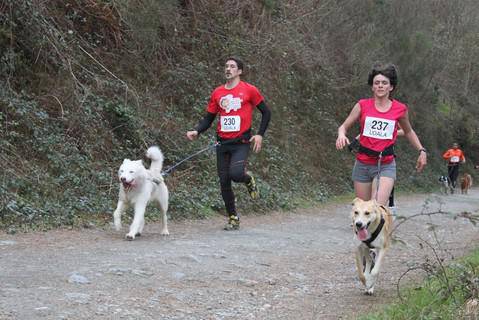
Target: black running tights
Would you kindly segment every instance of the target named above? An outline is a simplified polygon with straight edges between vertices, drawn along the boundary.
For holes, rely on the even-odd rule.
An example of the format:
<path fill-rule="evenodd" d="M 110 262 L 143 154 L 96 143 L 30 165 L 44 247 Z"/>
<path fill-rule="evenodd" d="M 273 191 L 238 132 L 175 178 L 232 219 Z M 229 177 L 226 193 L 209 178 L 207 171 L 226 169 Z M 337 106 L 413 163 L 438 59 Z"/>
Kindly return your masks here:
<path fill-rule="evenodd" d="M 452 165 L 448 166 L 448 175 L 452 184 L 452 187 L 455 188 L 456 186 L 457 180 L 459 173 L 459 165 Z"/>
<path fill-rule="evenodd" d="M 250 148 L 250 143 L 239 143 L 237 144 L 220 145 L 217 149 L 217 168 L 220 181 L 221 194 L 225 204 L 226 210 L 228 215 L 232 214 L 237 215 L 235 204 L 235 197 L 232 188 L 232 181 L 239 183 L 246 183 L 250 182 L 251 178 L 246 172 L 247 160 Z"/>

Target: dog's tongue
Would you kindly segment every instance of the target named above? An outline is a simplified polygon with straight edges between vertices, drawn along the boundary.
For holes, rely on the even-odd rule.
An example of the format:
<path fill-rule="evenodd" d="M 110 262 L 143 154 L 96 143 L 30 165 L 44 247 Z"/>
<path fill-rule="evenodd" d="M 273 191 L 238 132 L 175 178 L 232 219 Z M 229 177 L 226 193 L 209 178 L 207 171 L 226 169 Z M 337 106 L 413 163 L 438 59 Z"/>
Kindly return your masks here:
<path fill-rule="evenodd" d="M 368 237 L 368 232 L 366 228 L 361 228 L 363 229 L 359 229 L 357 233 L 358 239 L 361 241 L 365 241 Z"/>
<path fill-rule="evenodd" d="M 124 188 L 128 190 L 133 188 L 134 186 L 133 182 L 128 183 L 126 182 L 123 183 Z"/>

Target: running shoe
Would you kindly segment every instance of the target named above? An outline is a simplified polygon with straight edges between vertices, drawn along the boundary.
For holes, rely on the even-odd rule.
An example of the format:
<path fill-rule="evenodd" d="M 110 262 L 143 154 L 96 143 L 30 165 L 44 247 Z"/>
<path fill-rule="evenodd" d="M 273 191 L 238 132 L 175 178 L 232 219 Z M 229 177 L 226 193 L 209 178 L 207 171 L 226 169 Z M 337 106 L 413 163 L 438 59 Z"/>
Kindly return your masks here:
<path fill-rule="evenodd" d="M 255 200 L 259 198 L 259 191 L 257 187 L 256 182 L 254 178 L 251 174 L 249 174 L 251 178 L 250 180 L 246 185 L 248 192 L 251 198 L 251 199 Z"/>
<path fill-rule="evenodd" d="M 234 215 L 230 215 L 227 223 L 224 228 L 224 230 L 229 231 L 235 230 L 239 230 L 240 226 L 240 221 L 238 216 Z"/>

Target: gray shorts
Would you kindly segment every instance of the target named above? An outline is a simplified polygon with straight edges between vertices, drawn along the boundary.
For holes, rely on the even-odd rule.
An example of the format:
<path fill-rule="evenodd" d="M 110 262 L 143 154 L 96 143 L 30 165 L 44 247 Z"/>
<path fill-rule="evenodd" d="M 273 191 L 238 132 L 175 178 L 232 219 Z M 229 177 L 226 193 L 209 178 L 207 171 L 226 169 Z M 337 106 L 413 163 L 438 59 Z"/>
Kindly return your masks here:
<path fill-rule="evenodd" d="M 358 182 L 367 183 L 372 182 L 374 178 L 376 178 L 378 172 L 378 168 L 377 164 L 372 165 L 370 164 L 365 164 L 361 162 L 356 160 L 353 168 L 352 175 L 352 180 Z M 391 163 L 385 164 L 381 164 L 380 169 L 380 177 L 388 177 L 396 180 L 396 163 L 394 159 Z"/>

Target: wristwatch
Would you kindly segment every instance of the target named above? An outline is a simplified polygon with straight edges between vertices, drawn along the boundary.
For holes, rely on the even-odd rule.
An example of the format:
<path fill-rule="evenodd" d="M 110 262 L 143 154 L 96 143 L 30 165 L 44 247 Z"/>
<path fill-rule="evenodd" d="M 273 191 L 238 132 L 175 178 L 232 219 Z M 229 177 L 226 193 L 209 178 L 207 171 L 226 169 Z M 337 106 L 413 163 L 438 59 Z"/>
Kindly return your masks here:
<path fill-rule="evenodd" d="M 420 154 L 422 152 L 423 152 L 427 154 L 427 150 L 424 148 L 422 148 L 418 150 Z"/>

